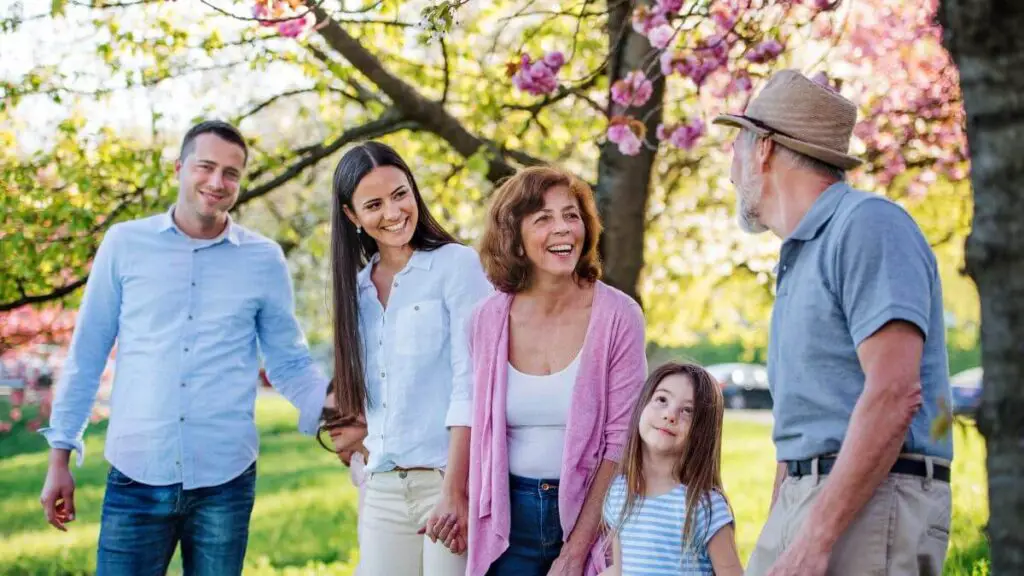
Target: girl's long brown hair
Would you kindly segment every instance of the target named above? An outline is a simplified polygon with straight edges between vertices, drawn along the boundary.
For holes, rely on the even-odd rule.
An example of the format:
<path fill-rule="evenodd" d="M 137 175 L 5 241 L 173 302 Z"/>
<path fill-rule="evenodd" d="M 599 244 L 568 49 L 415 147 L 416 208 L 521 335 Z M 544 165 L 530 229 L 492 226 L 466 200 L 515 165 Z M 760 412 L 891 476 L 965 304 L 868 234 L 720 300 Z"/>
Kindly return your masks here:
<path fill-rule="evenodd" d="M 697 535 L 693 533 L 694 519 L 698 507 L 702 504 L 710 511 L 712 490 L 725 497 L 720 470 L 724 401 L 718 383 L 703 367 L 692 363 L 667 363 L 654 370 L 647 379 L 632 414 L 630 432 L 622 457 L 620 472 L 625 478 L 626 494 L 614 531 L 618 532 L 643 501 L 646 490 L 643 461 L 643 442 L 639 432 L 641 414 L 653 396 L 658 384 L 669 375 L 682 375 L 687 376 L 694 388 L 694 407 L 684 449 L 674 469 L 675 479 L 686 487 L 686 503 L 683 536 L 684 547 L 692 547 Z"/>
<path fill-rule="evenodd" d="M 345 214 L 343 208 L 352 209 L 352 197 L 360 181 L 375 168 L 382 166 L 395 167 L 404 173 L 412 190 L 418 212 L 418 221 L 409 245 L 416 250 L 431 251 L 446 244 L 458 242 L 431 215 L 409 167 L 396 151 L 383 143 L 368 141 L 348 150 L 339 162 L 333 175 L 331 240 L 332 290 L 334 333 L 334 374 L 330 385 L 337 404 L 337 412 L 324 410 L 325 428 L 342 425 L 349 425 L 365 413 L 367 398 L 359 324 L 357 274 L 379 250 L 376 242 L 366 233 L 360 233 Z"/>

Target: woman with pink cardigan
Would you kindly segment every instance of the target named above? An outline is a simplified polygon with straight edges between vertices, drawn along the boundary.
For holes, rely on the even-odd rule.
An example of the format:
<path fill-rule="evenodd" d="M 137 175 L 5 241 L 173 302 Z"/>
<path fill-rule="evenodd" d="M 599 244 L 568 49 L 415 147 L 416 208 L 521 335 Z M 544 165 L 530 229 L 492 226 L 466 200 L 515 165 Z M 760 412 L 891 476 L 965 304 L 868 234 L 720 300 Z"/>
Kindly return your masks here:
<path fill-rule="evenodd" d="M 474 410 L 470 446 L 468 576 L 595 575 L 606 566 L 606 550 L 600 532 L 602 503 L 626 439 L 630 413 L 646 377 L 644 321 L 640 307 L 625 294 L 601 282 L 597 248 L 601 229 L 592 192 L 586 184 L 566 172 L 548 166 L 525 169 L 505 182 L 495 194 L 481 248 L 481 259 L 490 282 L 500 291 L 477 306 L 470 327 L 470 347 L 474 378 Z"/>

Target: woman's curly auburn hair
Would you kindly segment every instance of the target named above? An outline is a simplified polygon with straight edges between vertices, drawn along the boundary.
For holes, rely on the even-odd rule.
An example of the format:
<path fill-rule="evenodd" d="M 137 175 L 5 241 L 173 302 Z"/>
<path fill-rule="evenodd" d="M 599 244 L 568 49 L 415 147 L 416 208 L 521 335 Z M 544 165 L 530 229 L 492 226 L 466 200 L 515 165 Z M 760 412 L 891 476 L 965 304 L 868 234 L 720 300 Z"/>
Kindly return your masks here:
<path fill-rule="evenodd" d="M 548 166 L 536 166 L 523 169 L 502 183 L 493 196 L 480 248 L 480 256 L 486 275 L 495 288 L 506 293 L 519 293 L 530 285 L 533 264 L 523 252 L 522 225 L 524 218 L 544 208 L 544 193 L 556 186 L 566 186 L 578 203 L 585 230 L 585 234 L 580 258 L 575 269 L 576 282 L 594 282 L 600 279 L 602 271 L 598 250 L 598 245 L 602 228 L 592 190 L 586 183 L 565 170 Z"/>

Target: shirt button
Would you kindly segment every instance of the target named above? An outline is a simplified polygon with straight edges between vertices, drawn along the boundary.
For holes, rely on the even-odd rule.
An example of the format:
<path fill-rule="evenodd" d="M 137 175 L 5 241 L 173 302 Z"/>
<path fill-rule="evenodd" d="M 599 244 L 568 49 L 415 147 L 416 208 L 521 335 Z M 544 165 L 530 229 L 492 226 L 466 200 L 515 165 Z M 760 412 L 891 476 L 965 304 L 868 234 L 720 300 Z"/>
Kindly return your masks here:
<path fill-rule="evenodd" d="M 387 402 L 383 402 L 382 406 L 384 407 L 382 408 L 387 408 Z"/>
<path fill-rule="evenodd" d="M 394 282 L 394 287 L 398 287 L 399 286 L 399 282 L 397 281 Z"/>
<path fill-rule="evenodd" d="M 414 311 L 419 311 L 419 306 L 417 305 L 415 306 L 414 307 Z"/>
<path fill-rule="evenodd" d="M 188 320 L 192 320 L 193 318 L 192 314 L 191 316 L 190 314 L 188 317 Z"/>
<path fill-rule="evenodd" d="M 382 379 L 385 378 L 386 378 L 386 373 L 382 371 L 380 374 Z"/>
<path fill-rule="evenodd" d="M 183 416 L 179 418 L 180 423 L 185 421 L 185 417 Z"/>
<path fill-rule="evenodd" d="M 187 348 L 184 348 L 184 352 L 189 352 L 189 348 L 185 347 Z"/>
<path fill-rule="evenodd" d="M 194 286 L 192 287 L 196 286 L 196 282 L 192 281 L 194 282 L 191 282 L 191 286 Z"/>
<path fill-rule="evenodd" d="M 179 385 L 183 388 L 186 387 L 186 383 L 184 382 L 183 382 Z"/>

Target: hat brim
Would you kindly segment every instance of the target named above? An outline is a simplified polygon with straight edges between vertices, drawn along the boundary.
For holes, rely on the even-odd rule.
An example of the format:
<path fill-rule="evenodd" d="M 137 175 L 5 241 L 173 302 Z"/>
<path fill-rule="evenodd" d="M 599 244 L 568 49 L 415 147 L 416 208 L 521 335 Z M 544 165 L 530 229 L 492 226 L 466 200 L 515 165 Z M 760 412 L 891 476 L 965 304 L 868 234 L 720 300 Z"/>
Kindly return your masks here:
<path fill-rule="evenodd" d="M 721 114 L 714 119 L 712 123 L 748 129 L 760 135 L 765 136 L 792 150 L 845 170 L 856 168 L 863 163 L 861 159 L 810 143 L 792 138 L 766 129 L 753 123 L 745 117 L 729 114 Z"/>

